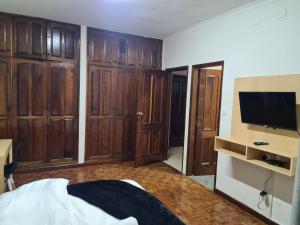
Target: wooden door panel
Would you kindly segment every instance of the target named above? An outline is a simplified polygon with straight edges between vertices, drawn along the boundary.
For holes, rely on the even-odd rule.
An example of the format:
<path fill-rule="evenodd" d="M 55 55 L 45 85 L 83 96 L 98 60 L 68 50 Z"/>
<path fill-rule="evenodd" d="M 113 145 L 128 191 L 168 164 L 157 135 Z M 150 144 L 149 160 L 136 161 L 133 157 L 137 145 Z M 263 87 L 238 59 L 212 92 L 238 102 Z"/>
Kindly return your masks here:
<path fill-rule="evenodd" d="M 130 66 L 135 66 L 136 62 L 136 53 L 137 49 L 136 44 L 136 40 L 135 40 L 132 38 L 127 38 L 127 51 L 126 64 Z"/>
<path fill-rule="evenodd" d="M 4 139 L 11 138 L 10 128 L 11 128 L 10 122 L 5 116 L 4 118 L 0 117 L 0 139 Z"/>
<path fill-rule="evenodd" d="M 63 158 L 70 158 L 74 159 L 76 158 L 77 140 L 77 124 L 76 126 L 77 121 L 74 119 L 64 119 L 64 141 Z"/>
<path fill-rule="evenodd" d="M 44 140 L 45 140 L 44 135 L 44 119 L 19 119 L 17 122 L 17 137 L 16 142 L 22 144 L 19 150 L 18 154 L 18 161 L 21 162 L 21 167 L 22 167 L 29 163 L 40 164 L 44 161 L 45 157 Z"/>
<path fill-rule="evenodd" d="M 78 157 L 76 152 L 77 148 L 77 119 L 71 119 L 65 118 L 67 119 L 52 119 L 48 120 L 47 137 L 47 157 L 49 162 L 60 162 L 64 161 L 66 162 L 74 160 Z"/>
<path fill-rule="evenodd" d="M 46 25 L 44 20 L 27 17 L 19 16 L 14 16 L 14 52 L 15 56 L 25 58 L 40 59 L 44 59 L 46 51 L 45 52 L 46 46 Z"/>
<path fill-rule="evenodd" d="M 46 39 L 45 41 L 46 33 L 46 26 L 44 21 L 38 20 L 33 20 L 31 24 L 31 34 L 30 32 L 31 38 L 31 55 L 35 58 L 45 59 L 46 49 Z"/>
<path fill-rule="evenodd" d="M 1 12 L 0 17 L 0 56 L 10 56 L 11 54 L 11 32 L 12 20 L 10 15 L 2 14 Z"/>
<path fill-rule="evenodd" d="M 91 104 L 90 102 L 90 107 L 89 111 L 91 112 L 91 115 L 99 115 L 100 113 L 100 93 L 101 75 L 101 69 L 99 68 L 91 68 L 90 75 L 90 80 L 89 85 L 90 83 L 90 98 Z"/>
<path fill-rule="evenodd" d="M 152 162 L 161 161 L 165 158 L 167 150 L 167 140 L 166 136 L 168 127 L 169 104 L 170 82 L 170 75 L 162 71 L 147 71 L 142 74 L 139 74 L 138 81 L 138 114 L 136 134 L 135 161 L 136 166 L 144 165 Z"/>
<path fill-rule="evenodd" d="M 103 115 L 110 115 L 112 112 L 112 96 L 113 98 L 112 91 L 112 84 L 113 70 L 111 69 L 106 69 L 106 68 L 102 70 L 102 72 L 100 84 L 100 114 Z"/>
<path fill-rule="evenodd" d="M 124 152 L 125 144 L 125 120 L 121 117 L 122 118 L 118 117 L 115 118 L 114 137 L 114 149 L 113 147 L 114 154 L 121 154 Z"/>
<path fill-rule="evenodd" d="M 55 160 L 58 160 L 63 158 L 63 134 L 63 130 L 62 123 L 60 119 L 49 119 L 47 123 L 47 157 L 49 162 L 55 162 Z"/>
<path fill-rule="evenodd" d="M 87 121 L 86 152 L 86 160 L 91 160 L 106 159 L 112 156 L 112 149 L 113 141 L 112 143 L 113 127 L 113 99 L 114 95 L 112 89 L 113 82 L 115 71 L 114 69 L 95 66 L 89 66 L 88 85 L 87 119 Z"/>
<path fill-rule="evenodd" d="M 90 31 L 88 33 L 88 59 L 89 63 L 94 63 L 98 64 L 102 62 L 103 62 L 103 41 L 104 41 L 101 35 L 100 37 L 96 32 Z"/>
<path fill-rule="evenodd" d="M 217 122 L 216 118 L 218 109 L 218 92 L 215 91 L 218 90 L 219 86 L 219 76 L 212 75 L 208 75 L 206 80 L 205 99 L 204 112 L 204 116 L 203 129 L 206 130 L 216 130 L 217 128 Z"/>
<path fill-rule="evenodd" d="M 25 56 L 30 53 L 30 38 L 29 34 L 30 30 L 30 25 L 28 21 L 18 20 L 20 19 L 15 18 L 14 26 L 15 28 L 15 54 L 19 56 Z"/>
<path fill-rule="evenodd" d="M 220 105 L 221 83 L 222 71 L 218 70 L 203 69 L 199 69 L 198 73 L 197 86 L 197 90 L 193 92 L 195 97 L 197 97 L 196 113 L 195 136 L 193 172 L 194 175 L 214 175 L 216 167 L 216 154 L 214 150 L 214 138 L 218 134 Z"/>
<path fill-rule="evenodd" d="M 79 58 L 79 46 L 80 28 L 79 26 L 62 23 L 52 22 L 47 22 L 47 59 L 57 61 L 68 61 L 72 62 L 77 63 Z"/>
<path fill-rule="evenodd" d="M 62 28 L 58 27 L 53 27 L 49 28 L 48 29 L 48 34 L 49 36 L 49 31 L 50 33 L 50 43 L 47 45 L 51 44 L 50 45 L 50 50 L 48 50 L 48 54 L 49 54 L 53 57 L 62 57 L 62 47 L 63 45 L 62 40 L 63 42 L 62 35 Z M 49 42 L 49 37 L 48 38 L 48 42 Z M 49 46 L 48 47 L 49 49 Z"/>
<path fill-rule="evenodd" d="M 42 116 L 44 112 L 45 105 L 44 100 L 45 102 L 44 94 L 45 90 L 44 81 L 44 68 L 39 65 L 35 64 L 33 64 L 31 69 L 32 75 L 32 85 L 31 89 L 32 93 L 32 115 L 35 116 Z"/>
<path fill-rule="evenodd" d="M 151 123 L 152 110 L 151 108 L 153 104 L 152 99 L 153 80 L 153 77 L 149 75 L 145 76 L 144 75 L 143 86 L 143 92 L 142 96 L 139 96 L 143 99 L 142 100 L 140 104 L 143 104 L 139 107 L 142 109 L 143 115 L 142 120 L 144 124 L 147 123 Z"/>
<path fill-rule="evenodd" d="M 154 77 L 153 97 L 153 118 L 152 122 L 155 123 L 162 123 L 163 121 L 162 114 L 163 116 L 163 98 L 165 97 L 164 94 L 165 83 L 166 79 L 162 76 L 156 76 Z"/>
<path fill-rule="evenodd" d="M 101 118 L 99 121 L 99 145 L 98 154 L 106 156 L 111 155 L 112 147 L 112 143 L 111 141 L 112 135 L 111 136 L 112 129 L 111 123 L 112 124 L 111 118 Z"/>
<path fill-rule="evenodd" d="M 10 72 L 10 64 L 9 60 L 0 58 L 0 117 L 7 117 L 9 113 L 8 114 L 9 96 L 9 90 Z"/>
<path fill-rule="evenodd" d="M 17 86 L 16 84 L 17 90 L 17 103 L 18 115 L 21 116 L 29 115 L 29 83 L 31 66 L 32 65 L 24 63 L 26 64 L 18 64 L 17 67 Z"/>
<path fill-rule="evenodd" d="M 66 29 L 64 30 L 65 40 L 65 57 L 69 59 L 74 59 L 75 57 L 75 51 L 76 45 L 75 47 L 76 41 L 76 35 L 74 31 L 72 30 Z"/>
<path fill-rule="evenodd" d="M 120 70 L 116 73 L 114 81 L 115 83 L 114 87 L 115 105 L 114 128 L 113 142 L 114 144 L 113 153 L 115 158 L 121 157 L 131 157 L 134 149 L 134 137 L 135 133 L 134 128 L 135 124 L 136 104 L 135 105 L 136 97 L 136 76 L 135 71 L 131 70 Z"/>
<path fill-rule="evenodd" d="M 78 89 L 77 85 L 78 79 L 78 75 L 76 67 L 73 63 L 49 62 L 47 66 L 48 94 L 47 104 L 49 113 L 47 116 L 48 123 L 47 130 L 47 152 L 48 162 L 57 163 L 68 162 L 76 160 L 77 156 L 78 130 L 78 97 L 77 93 Z"/>

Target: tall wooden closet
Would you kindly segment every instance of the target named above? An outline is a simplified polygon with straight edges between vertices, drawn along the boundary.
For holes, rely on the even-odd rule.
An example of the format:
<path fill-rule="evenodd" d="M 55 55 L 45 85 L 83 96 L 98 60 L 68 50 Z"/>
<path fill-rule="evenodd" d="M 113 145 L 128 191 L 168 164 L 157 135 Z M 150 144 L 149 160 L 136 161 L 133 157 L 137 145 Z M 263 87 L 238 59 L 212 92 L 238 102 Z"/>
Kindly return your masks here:
<path fill-rule="evenodd" d="M 144 71 L 148 69 L 157 70 L 161 69 L 161 61 L 162 41 L 157 39 L 153 39 L 89 28 L 88 31 L 88 68 L 87 101 L 86 145 L 85 160 L 91 162 L 94 161 L 101 162 L 126 160 L 133 159 L 136 133 L 137 105 L 137 94 L 138 76 Z"/>
<path fill-rule="evenodd" d="M 5 14 L 1 13 L 0 18 L 0 138 L 13 138 L 14 146 L 21 146 L 14 155 L 18 162 L 18 169 L 42 167 L 76 162 L 77 156 L 78 126 L 79 46 L 80 32 L 79 26 L 22 16 Z"/>

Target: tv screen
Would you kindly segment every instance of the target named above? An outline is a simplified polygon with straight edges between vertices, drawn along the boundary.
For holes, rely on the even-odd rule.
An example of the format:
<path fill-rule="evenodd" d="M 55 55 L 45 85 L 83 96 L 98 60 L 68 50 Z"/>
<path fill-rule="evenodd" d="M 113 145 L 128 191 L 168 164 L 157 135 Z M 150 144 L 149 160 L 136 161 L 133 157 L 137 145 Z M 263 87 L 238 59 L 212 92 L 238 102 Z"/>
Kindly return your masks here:
<path fill-rule="evenodd" d="M 296 104 L 296 92 L 239 92 L 240 107 L 241 115 L 241 119 L 243 123 L 255 124 L 260 125 L 264 125 L 275 128 L 280 128 L 292 130 L 297 130 Z"/>

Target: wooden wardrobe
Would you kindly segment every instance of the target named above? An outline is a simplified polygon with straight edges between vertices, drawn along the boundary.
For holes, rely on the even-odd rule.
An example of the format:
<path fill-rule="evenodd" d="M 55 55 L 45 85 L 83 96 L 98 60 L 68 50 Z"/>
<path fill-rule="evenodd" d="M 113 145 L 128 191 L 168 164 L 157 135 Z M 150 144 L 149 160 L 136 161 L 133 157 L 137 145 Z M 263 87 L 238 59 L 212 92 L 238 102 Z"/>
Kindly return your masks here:
<path fill-rule="evenodd" d="M 121 161 L 133 159 L 134 155 L 137 120 L 137 94 L 138 77 L 145 71 L 149 69 L 156 70 L 161 69 L 161 61 L 162 41 L 157 39 L 153 39 L 89 28 L 88 31 L 88 57 L 87 102 L 86 139 L 86 150 L 85 155 L 86 161 L 91 162 Z"/>
<path fill-rule="evenodd" d="M 0 18 L 0 138 L 13 138 L 14 146 L 21 146 L 14 155 L 18 163 L 18 169 L 25 169 L 75 163 L 77 162 L 78 143 L 78 103 L 79 81 L 79 50 L 80 30 L 79 26 L 22 16 L 6 14 L 1 13 Z"/>

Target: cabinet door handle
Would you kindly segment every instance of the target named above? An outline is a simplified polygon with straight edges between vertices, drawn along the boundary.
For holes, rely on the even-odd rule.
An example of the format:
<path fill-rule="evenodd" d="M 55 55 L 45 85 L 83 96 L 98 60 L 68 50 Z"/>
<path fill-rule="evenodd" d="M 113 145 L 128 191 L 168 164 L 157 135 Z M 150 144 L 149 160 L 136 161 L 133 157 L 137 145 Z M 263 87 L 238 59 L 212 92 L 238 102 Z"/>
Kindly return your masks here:
<path fill-rule="evenodd" d="M 139 116 L 143 116 L 143 113 L 141 112 L 137 112 L 136 115 Z"/>

